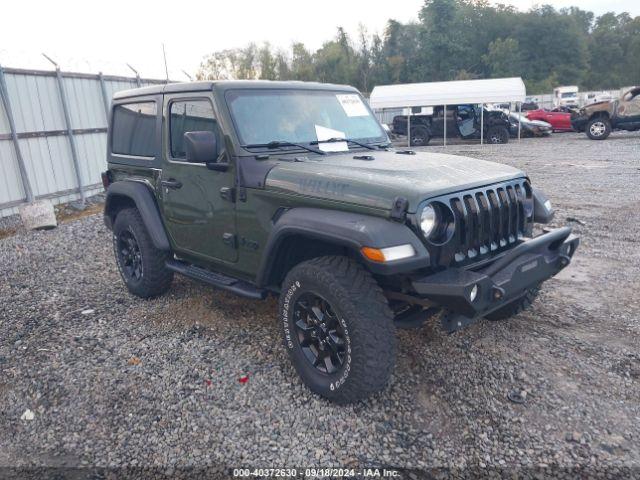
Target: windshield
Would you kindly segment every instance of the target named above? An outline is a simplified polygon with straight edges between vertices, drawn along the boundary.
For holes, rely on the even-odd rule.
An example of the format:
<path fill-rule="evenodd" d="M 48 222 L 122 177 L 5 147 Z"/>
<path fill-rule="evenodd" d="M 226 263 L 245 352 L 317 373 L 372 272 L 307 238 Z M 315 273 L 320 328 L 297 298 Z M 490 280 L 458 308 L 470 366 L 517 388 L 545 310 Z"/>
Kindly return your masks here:
<path fill-rule="evenodd" d="M 242 145 L 260 145 L 275 141 L 305 144 L 335 138 L 344 138 L 358 140 L 362 142 L 388 142 L 388 137 L 361 98 L 359 94 L 347 92 L 335 92 L 323 90 L 299 90 L 293 89 L 255 90 L 243 89 L 226 92 L 226 100 Z"/>
<path fill-rule="evenodd" d="M 575 92 L 566 92 L 561 94 L 561 98 L 573 98 L 577 96 L 577 93 Z"/>

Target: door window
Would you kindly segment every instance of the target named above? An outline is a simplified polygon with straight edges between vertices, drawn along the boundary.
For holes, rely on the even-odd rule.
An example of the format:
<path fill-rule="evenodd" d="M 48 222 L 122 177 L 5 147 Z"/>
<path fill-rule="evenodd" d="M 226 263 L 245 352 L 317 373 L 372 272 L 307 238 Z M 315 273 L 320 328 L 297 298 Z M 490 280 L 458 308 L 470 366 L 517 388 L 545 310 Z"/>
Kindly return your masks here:
<path fill-rule="evenodd" d="M 186 161 L 186 153 L 184 141 L 184 135 L 186 132 L 201 131 L 207 131 L 216 132 L 215 118 L 212 105 L 210 101 L 206 99 L 197 99 L 193 100 L 175 101 L 170 104 L 170 122 L 169 129 L 171 157 L 176 160 Z"/>

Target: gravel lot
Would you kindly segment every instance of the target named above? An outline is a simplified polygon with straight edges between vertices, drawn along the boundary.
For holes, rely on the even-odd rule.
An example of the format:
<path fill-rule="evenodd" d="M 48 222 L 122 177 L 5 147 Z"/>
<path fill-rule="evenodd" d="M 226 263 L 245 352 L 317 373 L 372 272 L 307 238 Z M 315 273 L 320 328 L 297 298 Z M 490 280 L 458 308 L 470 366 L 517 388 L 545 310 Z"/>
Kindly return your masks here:
<path fill-rule="evenodd" d="M 581 467 L 616 478 L 640 473 L 640 242 L 640 135 L 616 133 L 604 142 L 589 141 L 583 134 L 557 134 L 547 139 L 525 139 L 501 146 L 455 145 L 445 151 L 513 164 L 526 170 L 535 184 L 548 193 L 557 209 L 556 224 L 571 224 L 583 240 L 572 266 L 545 284 L 534 309 L 506 322 L 481 322 L 448 337 L 435 321 L 418 330 L 399 332 L 399 357 L 391 387 L 371 400 L 350 406 L 335 406 L 311 394 L 299 381 L 282 345 L 276 319 L 276 301 L 256 302 L 238 298 L 177 276 L 170 294 L 148 302 L 130 296 L 117 275 L 109 235 L 99 214 L 66 223 L 52 231 L 22 233 L 0 240 L 0 466 L 155 466 L 159 467 L 390 466 L 423 469 L 434 467 L 466 468 Z M 20 419 L 27 408 L 35 414 L 32 421 Z M 511 401 L 514 392 L 524 397 L 524 404 Z"/>

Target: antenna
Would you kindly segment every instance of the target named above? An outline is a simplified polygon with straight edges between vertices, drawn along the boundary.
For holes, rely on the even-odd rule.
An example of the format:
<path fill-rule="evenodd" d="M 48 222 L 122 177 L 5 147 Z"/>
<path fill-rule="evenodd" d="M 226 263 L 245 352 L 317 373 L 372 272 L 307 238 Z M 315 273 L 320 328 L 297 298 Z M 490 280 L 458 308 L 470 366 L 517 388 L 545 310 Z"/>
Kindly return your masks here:
<path fill-rule="evenodd" d="M 184 75 L 190 80 L 188 81 L 193 81 L 193 79 L 191 75 L 184 70 L 181 70 Z"/>
<path fill-rule="evenodd" d="M 167 84 L 169 80 L 167 61 L 166 52 L 164 43 L 162 43 L 162 48 L 164 60 L 165 69 L 166 79 Z"/>

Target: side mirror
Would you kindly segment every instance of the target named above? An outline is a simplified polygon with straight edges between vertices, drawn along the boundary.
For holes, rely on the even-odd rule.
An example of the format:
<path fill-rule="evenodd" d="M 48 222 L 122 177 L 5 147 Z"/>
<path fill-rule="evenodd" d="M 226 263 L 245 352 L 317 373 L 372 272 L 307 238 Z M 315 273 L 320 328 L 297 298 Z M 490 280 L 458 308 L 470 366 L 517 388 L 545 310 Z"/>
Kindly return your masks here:
<path fill-rule="evenodd" d="M 186 154 L 186 161 L 192 163 L 203 163 L 208 164 L 216 162 L 219 154 L 218 150 L 217 139 L 215 133 L 210 131 L 192 131 L 184 133 L 184 143 Z"/>

